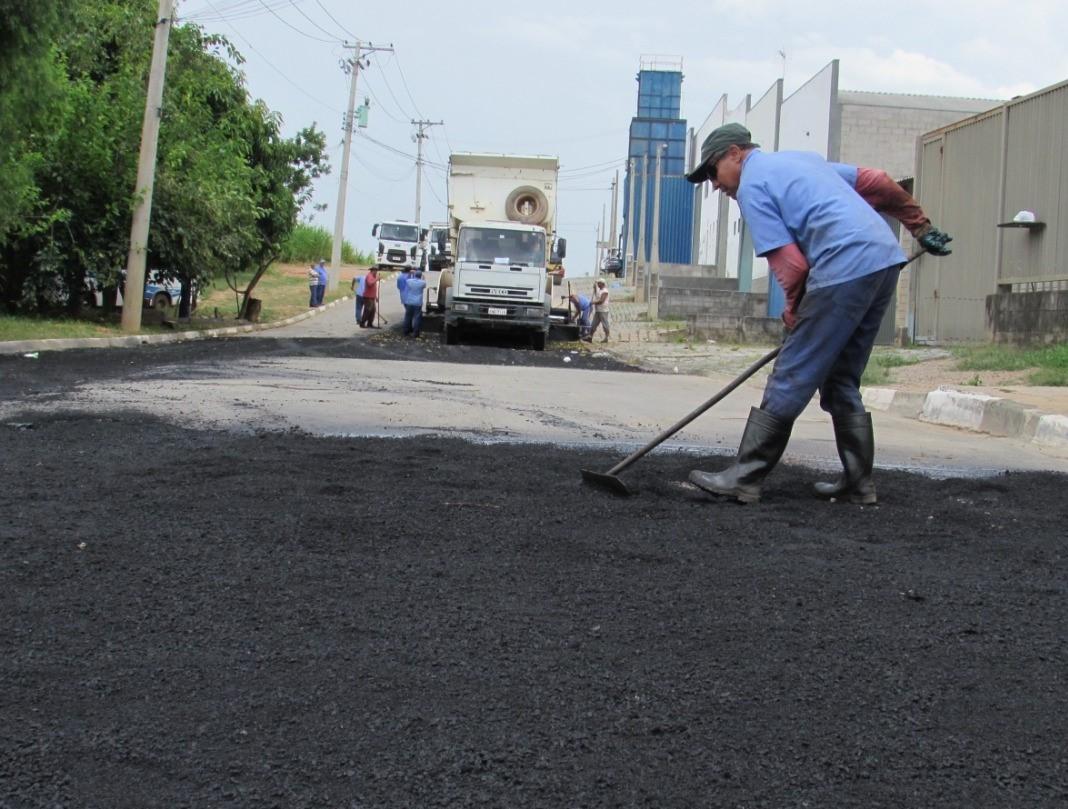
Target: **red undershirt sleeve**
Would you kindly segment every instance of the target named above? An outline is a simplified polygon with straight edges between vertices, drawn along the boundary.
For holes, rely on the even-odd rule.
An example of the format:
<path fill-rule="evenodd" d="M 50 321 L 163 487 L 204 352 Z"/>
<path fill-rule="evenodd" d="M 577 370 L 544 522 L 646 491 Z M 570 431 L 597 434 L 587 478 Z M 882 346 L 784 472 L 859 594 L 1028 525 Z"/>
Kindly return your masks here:
<path fill-rule="evenodd" d="M 917 237 L 930 228 L 930 221 L 923 211 L 918 202 L 883 170 L 858 167 L 855 189 L 860 196 L 877 211 L 891 216 L 901 222 L 913 235 Z"/>

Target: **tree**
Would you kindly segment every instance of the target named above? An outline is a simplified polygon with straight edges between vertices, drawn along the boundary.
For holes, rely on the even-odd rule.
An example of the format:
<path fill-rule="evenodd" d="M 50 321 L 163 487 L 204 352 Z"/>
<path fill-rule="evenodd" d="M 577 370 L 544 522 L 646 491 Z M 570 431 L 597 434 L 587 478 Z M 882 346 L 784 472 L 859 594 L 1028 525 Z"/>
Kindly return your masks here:
<path fill-rule="evenodd" d="M 59 0 L 39 0 L 29 3 L 24 0 L 0 0 L 0 201 L 0 247 L 17 232 L 26 230 L 38 195 L 34 175 L 41 162 L 36 134 L 48 126 L 49 106 L 60 86 L 59 73 L 55 68 L 51 41 L 58 23 Z"/>
<path fill-rule="evenodd" d="M 20 136 L 21 172 L 0 170 L 0 191 L 7 185 L 21 202 L 6 221 L 0 205 L 0 293 L 9 306 L 43 308 L 51 291 L 67 289 L 67 306 L 76 312 L 87 276 L 105 287 L 117 287 L 127 252 L 137 155 L 156 11 L 156 0 L 70 0 L 64 26 L 56 29 L 55 45 L 41 56 L 41 38 L 32 33 L 36 18 L 28 11 L 0 20 L 0 43 L 14 42 L 12 53 L 0 52 L 0 68 L 32 57 L 41 61 L 39 72 L 53 81 L 54 91 L 44 112 Z M 148 259 L 149 268 L 182 281 L 184 310 L 188 311 L 190 289 L 223 275 L 236 291 L 236 274 L 252 273 L 239 310 L 243 313 L 252 290 L 276 256 L 308 199 L 312 180 L 327 170 L 324 135 L 311 126 L 291 138 L 282 138 L 279 117 L 259 101 L 250 101 L 239 67 L 243 59 L 225 38 L 206 35 L 196 26 L 178 25 L 172 31 L 161 128 Z M 0 69 L 0 133 L 7 113 L 27 104 Z M 27 5 L 52 11 L 39 20 L 54 19 L 58 0 L 42 0 Z M 0 11 L 9 6 L 22 8 L 23 0 L 0 0 Z"/>

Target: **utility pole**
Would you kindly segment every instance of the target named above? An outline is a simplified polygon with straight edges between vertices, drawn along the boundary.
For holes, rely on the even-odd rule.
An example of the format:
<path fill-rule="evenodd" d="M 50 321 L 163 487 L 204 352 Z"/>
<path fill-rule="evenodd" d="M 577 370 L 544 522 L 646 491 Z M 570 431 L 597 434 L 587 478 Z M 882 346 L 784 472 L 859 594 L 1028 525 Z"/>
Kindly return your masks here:
<path fill-rule="evenodd" d="M 645 276 L 645 295 L 646 301 L 650 301 L 654 290 L 652 286 L 652 273 L 659 279 L 660 269 L 659 235 L 660 203 L 662 168 L 662 155 L 666 144 L 658 144 L 656 156 L 655 177 L 652 222 L 652 244 L 651 267 L 653 273 L 647 272 Z"/>
<path fill-rule="evenodd" d="M 637 253 L 635 246 L 637 235 L 635 226 L 637 171 L 637 160 L 629 157 L 628 162 L 629 192 L 629 200 L 628 215 L 626 219 L 626 229 L 625 248 L 629 254 L 624 257 L 625 263 L 625 275 L 630 285 L 633 285 L 636 274 L 636 258 Z"/>
<path fill-rule="evenodd" d="M 125 285 L 123 290 L 124 298 L 121 326 L 124 332 L 132 333 L 140 330 L 143 301 L 147 247 L 149 233 L 155 170 L 169 37 L 173 21 L 175 0 L 159 0 L 151 65 L 143 121 Z"/>
<path fill-rule="evenodd" d="M 419 131 L 413 136 L 417 145 L 416 182 L 415 223 L 421 228 L 421 186 L 422 166 L 423 162 L 422 157 L 422 142 L 430 136 L 425 134 L 425 129 L 435 125 L 443 125 L 443 121 L 436 122 L 411 120 L 411 124 L 415 125 Z"/>
<path fill-rule="evenodd" d="M 639 240 L 638 249 L 639 259 L 638 263 L 641 268 L 642 281 L 644 290 L 644 278 L 648 270 L 646 253 L 648 240 L 647 205 L 648 179 L 648 169 L 649 157 L 646 153 L 642 159 L 642 184 L 640 210 L 638 223 L 639 231 Z"/>
<path fill-rule="evenodd" d="M 351 59 L 343 60 L 342 67 L 351 73 L 350 89 L 346 115 L 344 121 L 344 136 L 342 162 L 339 178 L 339 187 L 329 272 L 328 289 L 332 291 L 337 289 L 339 280 L 344 232 L 344 224 L 348 179 L 348 170 L 354 121 L 354 112 L 359 69 L 367 66 L 361 62 L 362 54 L 379 51 L 392 52 L 393 47 L 377 47 L 370 43 L 364 44 L 358 39 L 354 45 L 345 44 L 344 47 L 354 50 L 354 55 Z"/>
<path fill-rule="evenodd" d="M 618 195 L 619 172 L 617 168 L 612 184 L 612 201 L 611 206 L 609 240 L 611 249 L 615 250 L 619 247 L 617 239 L 617 217 Z"/>

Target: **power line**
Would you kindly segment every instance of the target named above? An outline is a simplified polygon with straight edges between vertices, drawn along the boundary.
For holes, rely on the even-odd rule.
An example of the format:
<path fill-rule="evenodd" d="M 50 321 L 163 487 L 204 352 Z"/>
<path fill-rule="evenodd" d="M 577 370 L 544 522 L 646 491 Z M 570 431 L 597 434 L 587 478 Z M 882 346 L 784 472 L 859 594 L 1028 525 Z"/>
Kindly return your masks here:
<path fill-rule="evenodd" d="M 394 58 L 393 60 L 396 64 L 397 70 L 400 75 L 406 92 L 420 118 L 424 117 L 419 109 L 409 88 L 399 60 Z"/>
<path fill-rule="evenodd" d="M 238 0 L 234 2 L 217 6 L 206 0 L 213 10 L 209 12 L 204 10 L 192 12 L 188 14 L 182 15 L 183 19 L 195 19 L 202 22 L 211 21 L 223 21 L 227 22 L 259 16 L 265 13 L 264 7 L 260 0 Z M 270 0 L 271 6 L 275 8 L 282 8 L 289 4 L 292 0 Z"/>
<path fill-rule="evenodd" d="M 224 20 L 233 33 L 244 41 L 250 50 L 258 55 L 264 62 L 269 67 L 276 72 L 283 78 L 309 99 L 326 108 L 332 111 L 341 113 L 343 111 L 311 95 L 300 85 L 291 79 L 289 75 L 277 67 L 265 56 L 237 29 L 228 20 Z M 206 0 L 209 6 L 215 9 L 215 5 L 210 0 Z"/>
<path fill-rule="evenodd" d="M 325 14 L 333 20 L 333 24 L 350 36 L 355 40 L 359 40 L 360 37 L 350 31 L 337 20 L 337 18 L 328 11 L 326 6 L 319 0 L 315 0 L 315 4 L 318 5 L 323 12 Z"/>
<path fill-rule="evenodd" d="M 381 101 L 375 92 L 368 78 L 368 73 L 364 72 L 364 84 L 367 88 L 371 96 L 384 114 L 392 120 L 398 123 L 407 124 L 408 120 L 398 117 L 390 112 L 388 108 Z"/>
<path fill-rule="evenodd" d="M 297 33 L 307 38 L 312 40 L 329 44 L 333 44 L 336 42 L 343 42 L 339 39 L 334 39 L 328 40 L 308 33 L 294 26 L 282 17 L 271 7 L 263 0 L 259 0 L 260 4 L 285 25 Z"/>
<path fill-rule="evenodd" d="M 402 114 L 411 118 L 407 111 L 397 98 L 385 74 L 384 68 L 380 73 L 380 74 L 386 86 L 388 91 L 396 106 L 400 110 Z M 381 64 L 380 62 L 380 67 L 384 67 Z M 391 56 L 391 62 L 392 60 L 392 54 Z"/>
<path fill-rule="evenodd" d="M 289 0 L 293 8 L 314 26 L 321 31 L 331 37 L 336 37 L 335 33 L 322 27 L 303 11 L 297 4 L 297 0 Z M 344 40 L 338 39 L 339 43 Z"/>

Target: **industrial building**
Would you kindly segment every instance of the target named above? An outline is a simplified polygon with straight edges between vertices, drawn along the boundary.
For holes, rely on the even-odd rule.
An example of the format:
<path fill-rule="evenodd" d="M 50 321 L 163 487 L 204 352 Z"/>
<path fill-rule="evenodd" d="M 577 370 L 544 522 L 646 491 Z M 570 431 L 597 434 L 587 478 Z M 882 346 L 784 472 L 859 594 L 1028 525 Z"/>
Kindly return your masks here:
<path fill-rule="evenodd" d="M 681 117 L 682 60 L 676 57 L 642 56 L 637 77 L 638 90 L 636 114 L 630 122 L 627 167 L 623 190 L 623 209 L 624 225 L 621 248 L 627 260 L 627 275 L 633 279 L 636 263 L 640 274 L 643 267 L 648 267 L 657 253 L 661 262 L 671 264 L 690 264 L 692 255 L 693 187 L 685 179 L 688 135 L 687 121 Z"/>
<path fill-rule="evenodd" d="M 1068 112 L 1068 85 L 1066 81 L 1004 103 L 987 112 L 924 134 L 920 139 L 915 189 L 930 215 L 954 236 L 953 255 L 940 259 L 924 256 L 916 262 L 911 285 L 909 324 L 910 336 L 918 342 L 937 343 L 986 340 L 1027 345 L 1068 341 L 1068 137 L 1064 135 Z"/>
<path fill-rule="evenodd" d="M 883 169 L 908 187 L 915 172 L 917 139 L 924 133 L 998 106 L 998 100 L 851 91 L 839 90 L 839 62 L 835 59 L 785 99 L 782 81 L 778 80 L 754 103 L 750 94 L 731 107 L 726 96 L 721 97 L 701 125 L 690 132 L 688 166 L 694 166 L 705 136 L 724 123 L 736 122 L 745 125 L 764 151 L 802 150 L 815 152 L 830 160 Z M 756 257 L 737 203 L 711 188 L 708 183 L 691 190 L 694 198 L 692 237 L 694 264 L 714 266 L 713 276 L 737 280 L 738 292 L 767 293 L 767 315 L 777 317 L 785 306 L 781 290 L 768 273 L 766 260 Z M 897 302 L 890 309 L 880 335 L 880 342 L 891 342 L 908 321 L 909 270 L 904 271 L 900 282 Z M 929 202 L 921 189 L 918 199 L 930 211 Z M 931 213 L 935 220 L 952 231 L 952 226 Z"/>

